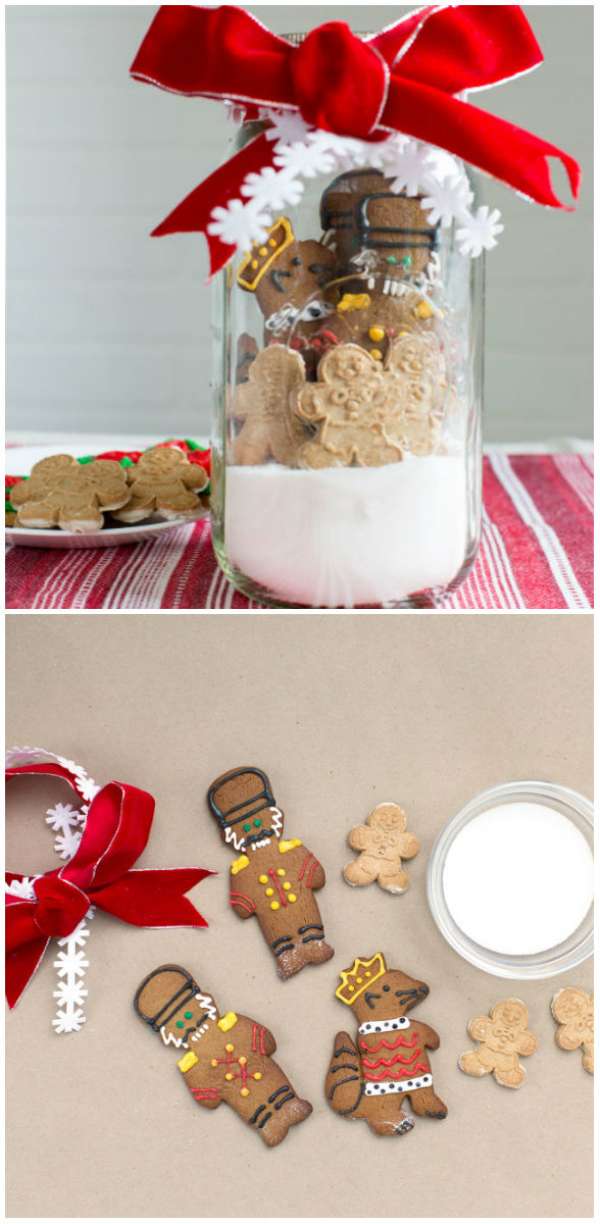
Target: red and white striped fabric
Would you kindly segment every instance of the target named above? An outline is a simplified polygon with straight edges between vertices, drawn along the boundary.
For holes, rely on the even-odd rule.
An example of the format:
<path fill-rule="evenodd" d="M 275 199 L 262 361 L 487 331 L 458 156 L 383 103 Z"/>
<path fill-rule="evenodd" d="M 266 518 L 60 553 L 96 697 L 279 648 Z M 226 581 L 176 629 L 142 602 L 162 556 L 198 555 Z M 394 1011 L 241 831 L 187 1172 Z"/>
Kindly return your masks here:
<path fill-rule="evenodd" d="M 583 454 L 507 456 L 493 452 L 484 462 L 484 512 L 482 544 L 474 570 L 458 591 L 441 602 L 440 607 L 448 610 L 493 609 L 590 609 L 593 605 L 593 458 Z M 220 571 L 212 553 L 209 523 L 204 521 L 163 534 L 153 541 L 129 547 L 67 551 L 42 550 L 10 546 L 6 562 L 7 609 L 97 609 L 257 609 L 261 606 L 237 593 Z"/>

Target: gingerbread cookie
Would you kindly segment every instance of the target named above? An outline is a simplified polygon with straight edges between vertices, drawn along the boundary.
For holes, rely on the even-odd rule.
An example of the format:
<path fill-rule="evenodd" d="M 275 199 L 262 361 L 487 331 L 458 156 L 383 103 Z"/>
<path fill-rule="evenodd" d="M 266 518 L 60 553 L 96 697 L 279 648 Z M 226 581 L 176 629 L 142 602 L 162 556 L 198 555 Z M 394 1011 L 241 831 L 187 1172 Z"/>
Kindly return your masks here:
<path fill-rule="evenodd" d="M 403 809 L 394 803 L 380 803 L 368 816 L 365 824 L 352 829 L 348 837 L 350 847 L 359 852 L 359 857 L 345 867 L 343 871 L 344 880 L 352 886 L 365 886 L 376 881 L 386 891 L 397 894 L 404 893 L 411 882 L 401 860 L 414 859 L 420 848 L 420 843 L 414 835 L 407 831 L 407 816 Z"/>
<path fill-rule="evenodd" d="M 393 277 L 413 276 L 425 271 L 438 242 L 438 228 L 430 225 L 421 207 L 421 197 L 409 197 L 391 192 L 392 180 L 377 171 L 366 169 L 341 174 L 324 192 L 321 203 L 321 221 L 323 230 L 332 234 L 339 265 L 346 266 L 360 251 L 367 250 L 377 253 L 379 267 L 385 267 Z"/>
<path fill-rule="evenodd" d="M 130 495 L 125 471 L 118 462 L 103 459 L 82 464 L 70 455 L 55 455 L 42 460 L 34 465 L 30 477 L 15 484 L 11 490 L 11 503 L 16 511 L 16 526 L 43 529 L 58 528 L 81 534 L 95 533 L 102 529 L 105 512 L 117 510 L 128 502 Z"/>
<path fill-rule="evenodd" d="M 198 495 L 208 486 L 209 479 L 203 467 L 189 462 L 184 453 L 176 447 L 155 447 L 143 453 L 135 466 L 129 469 L 129 500 L 126 506 L 114 513 L 114 517 L 127 524 L 134 524 L 154 516 L 165 519 L 176 518 L 194 518 L 203 509 Z"/>
<path fill-rule="evenodd" d="M 581 1047 L 582 1051 L 582 1064 L 585 1070 L 593 1075 L 594 1070 L 594 1009 L 593 996 L 580 988 L 569 987 L 559 990 L 554 996 L 551 1003 L 552 1014 L 558 1026 L 555 1035 L 556 1042 L 562 1050 L 573 1051 Z"/>
<path fill-rule="evenodd" d="M 526 1071 L 519 1061 L 519 1056 L 530 1056 L 538 1049 L 537 1037 L 528 1029 L 528 1012 L 524 1002 L 515 998 L 509 998 L 497 1004 L 491 1011 L 489 1016 L 479 1016 L 470 1021 L 467 1030 L 472 1039 L 479 1043 L 478 1049 L 465 1052 L 458 1060 L 459 1067 L 469 1076 L 480 1077 L 492 1073 L 500 1085 L 515 1089 L 521 1087 L 526 1078 Z"/>
<path fill-rule="evenodd" d="M 305 366 L 299 354 L 279 345 L 273 345 L 258 354 L 249 368 L 247 381 L 237 386 L 233 396 L 232 414 L 244 423 L 234 443 L 234 460 L 238 465 L 262 464 L 271 458 L 282 465 L 295 466 L 300 446 L 306 440 L 306 431 L 291 410 L 305 381 Z"/>
<path fill-rule="evenodd" d="M 411 286 L 403 286 L 401 292 L 393 289 L 396 282 L 391 282 L 388 291 L 384 291 L 385 283 L 377 279 L 371 289 L 352 292 L 345 291 L 337 305 L 335 313 L 325 324 L 326 331 L 340 343 L 350 343 L 357 344 L 364 348 L 378 361 L 384 360 L 392 343 L 406 333 L 436 331 L 439 327 L 439 311 L 422 293 Z"/>
<path fill-rule="evenodd" d="M 413 1128 L 415 1122 L 402 1110 L 403 1101 L 408 1100 L 415 1115 L 439 1119 L 447 1117 L 447 1107 L 434 1091 L 432 1073 L 427 1051 L 438 1049 L 440 1042 L 437 1033 L 423 1022 L 408 1020 L 407 1013 L 429 994 L 429 987 L 398 970 L 388 970 L 383 955 L 378 953 L 370 959 L 357 958 L 351 968 L 342 972 L 336 995 L 339 1000 L 353 1009 L 358 1027 L 357 1041 L 346 1032 L 337 1033 L 325 1085 L 326 1097 L 332 1109 L 346 1118 L 365 1120 L 373 1132 L 379 1135 L 404 1134 Z"/>
<path fill-rule="evenodd" d="M 133 1005 L 140 1018 L 159 1034 L 165 1046 L 173 1045 L 180 1053 L 177 1065 L 194 1100 L 205 1109 L 215 1110 L 223 1101 L 258 1133 L 267 1147 L 275 1147 L 284 1140 L 290 1128 L 300 1123 L 310 1115 L 313 1106 L 298 1097 L 285 1074 L 271 1056 L 276 1050 L 275 1039 L 268 1029 L 251 1019 L 231 1011 L 220 1013 L 213 997 L 200 988 L 190 973 L 178 965 L 165 965 L 158 968 L 146 977 L 136 992 Z"/>
<path fill-rule="evenodd" d="M 331 312 L 331 307 L 321 296 L 335 275 L 336 259 L 334 253 L 317 241 L 296 241 L 291 222 L 282 216 L 270 230 L 264 243 L 254 247 L 239 269 L 237 280 L 241 288 L 254 294 L 267 323 L 267 330 L 276 337 L 289 333 L 293 322 L 306 324 L 312 328 Z"/>
<path fill-rule="evenodd" d="M 283 839 L 284 814 L 276 804 L 267 774 L 255 767 L 243 767 L 225 773 L 215 780 L 208 791 L 208 805 L 219 826 L 222 838 L 239 855 L 231 866 L 230 905 L 241 919 L 256 917 L 263 935 L 273 954 L 279 976 L 287 979 L 308 965 L 320 964 L 332 958 L 333 950 L 325 941 L 323 923 L 313 893 L 325 885 L 325 872 L 318 861 L 299 839 Z"/>
<path fill-rule="evenodd" d="M 439 450 L 445 386 L 442 376 L 443 360 L 436 338 L 409 335 L 394 340 L 383 363 L 375 359 L 358 346 L 350 344 L 331 348 L 319 363 L 318 382 L 300 389 L 296 411 L 304 421 L 319 428 L 318 437 L 306 442 L 299 452 L 300 467 L 317 468 L 353 465 L 375 467 L 400 461 L 406 450 L 418 455 L 427 455 Z"/>

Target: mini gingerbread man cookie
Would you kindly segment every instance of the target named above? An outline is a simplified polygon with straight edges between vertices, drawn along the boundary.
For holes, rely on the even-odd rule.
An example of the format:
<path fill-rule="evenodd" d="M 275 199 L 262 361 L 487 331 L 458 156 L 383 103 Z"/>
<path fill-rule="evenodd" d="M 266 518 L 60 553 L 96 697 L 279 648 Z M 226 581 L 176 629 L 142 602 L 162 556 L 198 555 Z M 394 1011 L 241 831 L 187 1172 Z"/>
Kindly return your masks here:
<path fill-rule="evenodd" d="M 260 352 L 249 367 L 247 380 L 236 387 L 233 399 L 232 414 L 244 422 L 234 445 L 235 463 L 244 465 L 261 464 L 272 458 L 279 464 L 291 466 L 295 464 L 300 446 L 306 437 L 306 431 L 292 412 L 292 406 L 305 382 L 305 365 L 299 353 L 275 344 Z"/>
<path fill-rule="evenodd" d="M 552 1014 L 558 1026 L 555 1035 L 556 1042 L 562 1050 L 573 1051 L 581 1047 L 582 1051 L 582 1064 L 585 1070 L 593 1075 L 594 1070 L 594 1009 L 593 996 L 580 988 L 568 987 L 562 989 L 555 994 L 551 1003 Z"/>
<path fill-rule="evenodd" d="M 520 999 L 509 998 L 498 1003 L 491 1011 L 489 1016 L 478 1016 L 468 1023 L 468 1032 L 472 1039 L 480 1043 L 478 1049 L 465 1052 L 458 1060 L 459 1069 L 471 1076 L 481 1077 L 492 1072 L 497 1083 L 517 1090 L 526 1080 L 526 1071 L 519 1061 L 519 1056 L 530 1056 L 538 1049 L 537 1037 L 528 1029 L 528 1009 Z"/>
<path fill-rule="evenodd" d="M 231 1011 L 220 1013 L 213 997 L 201 989 L 188 971 L 176 965 L 163 965 L 144 978 L 135 995 L 134 1007 L 139 1017 L 159 1035 L 166 1046 L 173 1045 L 180 1053 L 178 1068 L 194 1100 L 205 1109 L 214 1110 L 222 1103 L 227 1104 L 245 1123 L 256 1131 L 267 1147 L 274 1147 L 283 1141 L 291 1127 L 300 1123 L 310 1115 L 313 1106 L 298 1097 L 286 1075 L 270 1056 L 276 1051 L 275 1039 L 269 1030 L 256 1021 Z"/>
<path fill-rule="evenodd" d="M 369 815 L 364 825 L 353 828 L 348 837 L 350 848 L 360 852 L 359 857 L 345 867 L 343 871 L 344 880 L 352 886 L 365 886 L 375 881 L 388 892 L 402 894 L 410 884 L 409 876 L 402 866 L 402 860 L 413 859 L 421 848 L 417 838 L 407 830 L 407 815 L 401 807 L 394 803 L 380 803 Z"/>
<path fill-rule="evenodd" d="M 134 524 L 155 515 L 160 518 L 193 518 L 203 509 L 198 494 L 207 487 L 209 480 L 204 468 L 197 464 L 191 464 L 180 449 L 172 447 L 157 447 L 144 452 L 135 466 L 129 469 L 130 497 L 127 505 L 113 515 L 120 521 L 129 524 Z"/>
<path fill-rule="evenodd" d="M 99 460 L 82 464 L 70 455 L 55 455 L 42 460 L 34 465 L 30 477 L 15 484 L 11 491 L 11 504 L 16 511 L 16 525 L 23 527 L 46 529 L 57 527 L 80 534 L 90 534 L 102 530 L 106 510 L 114 512 L 129 501 L 130 494 L 125 471 L 117 461 Z"/>

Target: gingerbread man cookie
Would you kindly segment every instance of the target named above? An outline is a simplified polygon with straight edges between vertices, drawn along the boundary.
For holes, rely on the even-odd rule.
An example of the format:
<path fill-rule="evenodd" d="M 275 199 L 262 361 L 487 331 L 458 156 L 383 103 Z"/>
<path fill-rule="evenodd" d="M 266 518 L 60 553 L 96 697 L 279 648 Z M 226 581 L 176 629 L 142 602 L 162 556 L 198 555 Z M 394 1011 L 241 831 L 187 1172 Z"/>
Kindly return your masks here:
<path fill-rule="evenodd" d="M 526 1078 L 526 1071 L 519 1061 L 519 1056 L 530 1056 L 538 1049 L 537 1037 L 528 1029 L 528 1009 L 520 999 L 509 998 L 497 1004 L 491 1011 L 489 1016 L 479 1016 L 470 1021 L 467 1030 L 472 1039 L 479 1043 L 478 1049 L 465 1052 L 458 1060 L 459 1067 L 469 1076 L 480 1077 L 492 1073 L 500 1085 L 515 1089 L 521 1087 Z"/>
<path fill-rule="evenodd" d="M 336 255 L 316 240 L 297 242 L 289 218 L 281 217 L 271 228 L 264 243 L 255 245 L 239 269 L 237 279 L 240 288 L 254 294 L 264 316 L 267 336 L 283 342 L 292 331 L 300 336 L 310 336 L 333 310 L 333 305 L 327 299 L 327 287 L 335 275 Z"/>
<path fill-rule="evenodd" d="M 365 886 L 377 881 L 382 888 L 389 892 L 399 894 L 405 892 L 411 881 L 401 861 L 414 858 L 421 847 L 417 838 L 407 830 L 407 816 L 404 810 L 395 803 L 380 803 L 368 816 L 365 824 L 352 829 L 348 837 L 349 844 L 360 856 L 343 869 L 344 880 L 352 886 Z"/>
<path fill-rule="evenodd" d="M 194 1100 L 205 1109 L 215 1110 L 222 1102 L 230 1106 L 261 1138 L 268 1147 L 275 1147 L 284 1140 L 290 1128 L 304 1121 L 312 1111 L 312 1105 L 298 1097 L 288 1078 L 271 1056 L 276 1051 L 276 1042 L 269 1030 L 256 1021 L 231 1011 L 221 1014 L 212 996 L 201 989 L 188 971 L 176 965 L 163 965 L 144 978 L 135 995 L 134 1007 L 139 1017 L 160 1035 L 165 1046 L 173 1045 L 180 1053 L 177 1065 Z"/>
<path fill-rule="evenodd" d="M 308 965 L 320 964 L 332 958 L 333 950 L 325 941 L 324 930 L 314 893 L 325 885 L 325 872 L 318 861 L 299 839 L 283 839 L 284 814 L 276 804 L 268 777 L 263 771 L 253 767 L 242 767 L 222 775 L 214 781 L 208 792 L 208 805 L 219 826 L 222 838 L 239 855 L 231 866 L 230 905 L 242 920 L 255 916 L 275 959 L 279 977 L 289 978 Z"/>
<path fill-rule="evenodd" d="M 249 367 L 247 381 L 237 386 L 234 393 L 232 413 L 244 423 L 234 443 L 234 462 L 245 465 L 262 464 L 270 458 L 283 465 L 294 466 L 301 444 L 306 440 L 306 431 L 292 411 L 292 406 L 305 382 L 305 365 L 299 354 L 280 345 L 273 345 L 258 354 Z"/>
<path fill-rule="evenodd" d="M 579 988 L 569 987 L 562 989 L 555 994 L 551 1003 L 552 1014 L 558 1026 L 555 1035 L 556 1042 L 562 1050 L 573 1051 L 581 1047 L 582 1051 L 582 1064 L 585 1070 L 593 1075 L 594 1070 L 594 1004 L 592 995 Z"/>
<path fill-rule="evenodd" d="M 311 468 L 358 465 L 376 467 L 401 461 L 406 451 L 421 455 L 431 454 L 439 447 L 445 383 L 442 379 L 443 360 L 436 337 L 406 334 L 391 344 L 384 362 L 375 359 L 357 345 L 347 344 L 330 349 L 320 362 L 317 383 L 308 384 L 299 391 L 296 411 L 303 420 L 319 428 L 318 436 L 304 443 L 299 456 L 300 466 Z"/>
<path fill-rule="evenodd" d="M 135 466 L 129 469 L 130 489 L 130 498 L 127 505 L 113 515 L 120 521 L 129 524 L 134 524 L 152 516 L 166 519 L 183 517 L 194 518 L 203 508 L 198 495 L 208 486 L 209 479 L 203 467 L 197 464 L 191 464 L 183 452 L 177 448 L 157 447 L 144 452 Z"/>
<path fill-rule="evenodd" d="M 23 527 L 48 529 L 56 527 L 81 534 L 91 534 L 101 530 L 104 523 L 104 512 L 115 512 L 129 501 L 130 494 L 125 471 L 117 461 L 99 460 L 81 464 L 70 455 L 56 455 L 44 459 L 34 465 L 30 477 L 15 484 L 11 491 L 11 504 L 16 511 L 16 525 Z"/>
<path fill-rule="evenodd" d="M 431 227 L 421 206 L 421 198 L 397 194 L 392 191 L 392 180 L 377 171 L 367 169 L 343 173 L 324 192 L 321 203 L 321 221 L 323 230 L 332 236 L 339 264 L 345 267 L 357 253 L 367 250 L 376 254 L 380 264 L 388 269 L 391 275 L 416 275 L 425 270 L 437 245 L 438 227 Z"/>
<path fill-rule="evenodd" d="M 326 1098 L 334 1111 L 347 1118 L 365 1120 L 374 1133 L 380 1135 L 401 1135 L 411 1130 L 415 1122 L 403 1111 L 402 1104 L 407 1098 L 415 1115 L 441 1120 L 447 1116 L 447 1107 L 434 1091 L 432 1073 L 427 1051 L 438 1049 L 440 1042 L 437 1033 L 424 1022 L 408 1020 L 407 1013 L 430 993 L 427 985 L 397 970 L 388 970 L 383 955 L 378 953 L 369 959 L 357 958 L 351 968 L 341 973 L 341 983 L 336 992 L 337 999 L 353 1009 L 358 1026 L 357 1041 L 346 1032 L 338 1032 L 325 1083 Z"/>

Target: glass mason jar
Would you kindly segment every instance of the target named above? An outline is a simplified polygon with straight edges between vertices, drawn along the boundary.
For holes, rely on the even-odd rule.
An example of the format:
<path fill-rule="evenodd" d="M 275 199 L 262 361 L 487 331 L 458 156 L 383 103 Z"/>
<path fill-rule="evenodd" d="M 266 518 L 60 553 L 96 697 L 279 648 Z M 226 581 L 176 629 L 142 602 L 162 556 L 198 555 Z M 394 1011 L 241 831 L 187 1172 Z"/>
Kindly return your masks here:
<path fill-rule="evenodd" d="M 311 179 L 299 206 L 283 210 L 263 242 L 230 264 L 216 284 L 213 335 L 215 350 L 212 519 L 214 551 L 225 574 L 240 591 L 268 606 L 344 608 L 427 606 L 458 586 L 470 571 L 478 548 L 481 516 L 481 420 L 483 351 L 484 263 L 460 253 L 455 223 L 446 228 L 430 223 L 418 197 L 394 193 L 383 171 L 368 167 Z M 239 149 L 263 127 L 255 122 L 242 124 L 236 141 Z"/>

